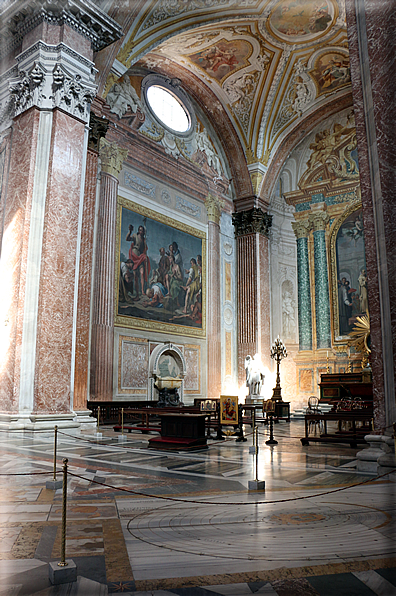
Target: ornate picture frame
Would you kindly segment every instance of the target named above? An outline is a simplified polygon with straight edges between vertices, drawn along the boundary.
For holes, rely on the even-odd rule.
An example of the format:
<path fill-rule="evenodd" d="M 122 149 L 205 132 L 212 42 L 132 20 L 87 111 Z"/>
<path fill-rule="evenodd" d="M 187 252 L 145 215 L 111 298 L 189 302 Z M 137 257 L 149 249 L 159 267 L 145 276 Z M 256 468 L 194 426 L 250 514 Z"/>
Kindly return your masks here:
<path fill-rule="evenodd" d="M 115 326 L 155 331 L 199 338 L 204 338 L 206 334 L 206 233 L 119 196 L 117 210 L 116 245 Z"/>
<path fill-rule="evenodd" d="M 238 396 L 220 395 L 220 425 L 238 425 Z"/>
<path fill-rule="evenodd" d="M 352 330 L 355 318 L 368 312 L 366 267 L 364 240 L 364 233 L 361 201 L 351 204 L 333 223 L 330 233 L 330 277 L 332 322 L 334 341 L 338 343 L 348 343 L 349 335 Z"/>

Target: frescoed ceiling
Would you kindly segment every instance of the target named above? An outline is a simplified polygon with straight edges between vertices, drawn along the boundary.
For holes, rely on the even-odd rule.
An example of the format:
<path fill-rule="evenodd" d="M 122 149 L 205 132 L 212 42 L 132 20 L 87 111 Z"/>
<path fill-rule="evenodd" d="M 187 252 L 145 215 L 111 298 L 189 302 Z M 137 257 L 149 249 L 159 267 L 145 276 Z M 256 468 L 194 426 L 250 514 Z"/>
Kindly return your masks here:
<path fill-rule="evenodd" d="M 348 48 L 343 0 L 158 0 L 154 2 L 119 0 L 114 8 L 110 0 L 103 0 L 102 7 L 124 27 L 125 38 L 116 47 L 104 50 L 99 57 L 99 62 L 108 65 L 106 79 L 101 81 L 104 98 L 115 81 L 126 73 L 131 74 L 138 70 L 150 72 L 166 72 L 177 67 L 179 73 L 187 73 L 211 90 L 232 123 L 244 152 L 256 195 L 274 157 L 293 132 L 316 113 L 323 112 L 323 117 L 337 105 L 337 100 L 351 94 Z"/>

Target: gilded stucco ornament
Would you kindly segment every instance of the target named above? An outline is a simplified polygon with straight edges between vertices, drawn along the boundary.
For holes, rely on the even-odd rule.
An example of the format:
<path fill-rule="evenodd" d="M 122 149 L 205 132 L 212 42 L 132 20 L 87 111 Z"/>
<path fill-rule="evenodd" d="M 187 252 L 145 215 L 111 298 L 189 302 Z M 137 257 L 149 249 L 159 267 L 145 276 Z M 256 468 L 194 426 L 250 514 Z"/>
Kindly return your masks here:
<path fill-rule="evenodd" d="M 129 150 L 120 148 L 115 142 L 111 143 L 104 138 L 100 138 L 100 145 L 99 154 L 101 161 L 101 167 L 102 171 L 117 178 L 118 177 Z"/>
<path fill-rule="evenodd" d="M 313 231 L 315 232 L 325 230 L 327 223 L 328 225 L 329 219 L 329 215 L 324 211 L 320 211 L 318 212 L 310 213 L 309 216 L 309 220 L 312 225 Z"/>
<path fill-rule="evenodd" d="M 221 211 L 225 204 L 225 201 L 209 193 L 205 200 L 205 205 L 207 212 L 208 220 L 215 223 L 219 225 L 220 221 Z"/>
<path fill-rule="evenodd" d="M 301 221 L 296 221 L 291 223 L 292 227 L 293 230 L 297 239 L 305 238 L 308 237 L 309 233 L 312 228 L 312 224 L 310 221 L 306 220 L 299 220 Z"/>

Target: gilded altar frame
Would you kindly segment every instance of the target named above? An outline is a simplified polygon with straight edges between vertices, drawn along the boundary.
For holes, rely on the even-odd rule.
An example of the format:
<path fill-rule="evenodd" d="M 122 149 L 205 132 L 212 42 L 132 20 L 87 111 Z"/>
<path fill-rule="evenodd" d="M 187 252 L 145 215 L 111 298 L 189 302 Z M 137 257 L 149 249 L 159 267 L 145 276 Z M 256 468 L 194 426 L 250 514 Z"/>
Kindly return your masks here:
<path fill-rule="evenodd" d="M 191 226 L 174 220 L 160 213 L 122 197 L 118 195 L 117 206 L 115 277 L 115 326 L 187 336 L 203 339 L 206 335 L 206 233 Z M 122 215 L 127 212 L 131 221 L 135 221 L 133 230 L 137 231 L 141 221 L 145 217 L 147 233 L 148 254 L 152 257 L 158 255 L 158 238 L 152 236 L 153 231 L 165 233 L 168 227 L 170 244 L 175 237 L 183 239 L 184 246 L 189 247 L 184 255 L 183 268 L 189 264 L 192 254 L 196 258 L 198 249 L 202 259 L 201 322 L 189 321 L 187 317 L 181 318 L 179 323 L 174 320 L 166 320 L 166 315 L 163 314 L 164 309 L 159 309 L 158 313 L 153 310 L 145 312 L 141 307 L 139 312 L 147 316 L 126 315 L 120 312 L 119 299 L 119 293 L 122 244 L 126 242 L 122 231 L 125 226 Z M 131 311 L 136 310 L 131 303 Z M 150 251 L 150 241 L 153 248 Z"/>
<path fill-rule="evenodd" d="M 360 200 L 352 203 L 338 216 L 332 224 L 330 231 L 329 246 L 330 244 L 330 301 L 332 317 L 332 326 L 334 343 L 340 345 L 345 345 L 349 341 L 340 335 L 338 292 L 337 250 L 337 239 L 338 233 L 341 227 L 348 218 L 348 217 L 362 208 L 362 204 Z"/>

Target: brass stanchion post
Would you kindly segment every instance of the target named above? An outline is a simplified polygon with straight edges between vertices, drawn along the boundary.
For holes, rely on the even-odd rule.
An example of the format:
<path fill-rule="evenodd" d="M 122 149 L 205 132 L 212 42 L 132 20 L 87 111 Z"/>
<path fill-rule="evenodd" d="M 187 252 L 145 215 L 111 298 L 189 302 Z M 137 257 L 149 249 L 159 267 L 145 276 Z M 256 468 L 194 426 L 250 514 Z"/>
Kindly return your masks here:
<path fill-rule="evenodd" d="M 51 481 L 47 481 L 46 484 L 46 488 L 54 490 L 62 487 L 62 480 L 57 481 L 56 476 L 56 471 L 57 449 L 57 437 L 58 427 L 59 426 L 55 425 L 54 430 L 54 455 L 53 476 L 53 480 Z"/>
<path fill-rule="evenodd" d="M 265 490 L 265 481 L 258 480 L 258 454 L 259 450 L 258 439 L 258 428 L 256 425 L 253 432 L 254 442 L 254 447 L 250 448 L 255 451 L 250 451 L 254 454 L 255 478 L 253 481 L 248 480 L 248 490 Z"/>
<path fill-rule="evenodd" d="M 255 479 L 257 483 L 258 481 L 258 430 L 257 426 L 254 427 L 255 447 L 255 464 L 256 469 L 255 474 Z"/>
<path fill-rule="evenodd" d="M 98 404 L 97 415 L 97 429 L 96 436 L 97 438 L 101 438 L 102 437 L 102 433 L 100 433 L 100 407 Z"/>
<path fill-rule="evenodd" d="M 118 435 L 118 440 L 119 442 L 123 442 L 126 440 L 126 436 L 124 434 L 124 408 L 121 408 L 121 435 Z"/>
<path fill-rule="evenodd" d="M 67 498 L 67 466 L 68 460 L 67 458 L 63 460 L 63 484 L 62 507 L 62 523 L 61 546 L 61 561 L 57 563 L 59 567 L 63 567 L 68 565 L 65 559 L 65 553 L 66 531 L 66 520 Z"/>
<path fill-rule="evenodd" d="M 73 560 L 70 559 L 66 561 L 66 522 L 67 500 L 67 469 L 68 459 L 63 459 L 63 484 L 62 507 L 62 517 L 61 540 L 61 559 L 58 563 L 52 562 L 49 563 L 49 578 L 52 584 L 57 584 L 70 583 L 77 580 L 77 570 L 76 565 Z"/>
<path fill-rule="evenodd" d="M 57 425 L 55 425 L 54 430 L 54 462 L 53 477 L 54 483 L 56 480 L 56 461 L 57 443 L 57 432 L 58 428 Z"/>

